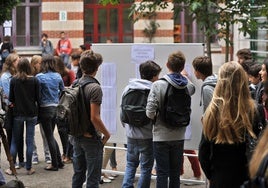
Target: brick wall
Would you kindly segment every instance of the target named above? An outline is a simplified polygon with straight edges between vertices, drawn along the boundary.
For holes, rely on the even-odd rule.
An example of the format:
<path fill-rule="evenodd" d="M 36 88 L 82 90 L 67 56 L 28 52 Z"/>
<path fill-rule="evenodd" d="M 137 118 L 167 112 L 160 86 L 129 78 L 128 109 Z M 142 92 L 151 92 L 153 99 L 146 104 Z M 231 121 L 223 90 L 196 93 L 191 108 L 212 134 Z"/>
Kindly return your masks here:
<path fill-rule="evenodd" d="M 70 40 L 72 44 L 73 49 L 78 49 L 79 45 L 83 44 L 83 29 L 84 25 L 83 14 L 83 0 L 42 0 L 42 33 L 47 33 L 55 48 L 59 39 L 61 31 L 65 31 L 66 35 Z M 60 11 L 66 12 L 67 17 L 66 21 L 60 21 Z"/>
<path fill-rule="evenodd" d="M 164 10 L 158 10 L 155 19 L 156 23 L 160 25 L 157 29 L 152 41 L 154 43 L 172 43 L 174 42 L 174 38 L 173 34 L 174 34 L 173 28 L 174 26 L 173 13 L 172 9 L 173 7 L 173 3 L 169 1 L 168 5 L 169 4 L 168 8 Z M 137 43 L 144 43 L 149 42 L 149 39 L 144 35 L 143 31 L 147 26 L 148 28 L 149 20 L 145 18 L 146 19 L 141 19 L 134 24 L 134 42 Z M 139 0 L 137 0 L 134 2 L 139 3 Z"/>

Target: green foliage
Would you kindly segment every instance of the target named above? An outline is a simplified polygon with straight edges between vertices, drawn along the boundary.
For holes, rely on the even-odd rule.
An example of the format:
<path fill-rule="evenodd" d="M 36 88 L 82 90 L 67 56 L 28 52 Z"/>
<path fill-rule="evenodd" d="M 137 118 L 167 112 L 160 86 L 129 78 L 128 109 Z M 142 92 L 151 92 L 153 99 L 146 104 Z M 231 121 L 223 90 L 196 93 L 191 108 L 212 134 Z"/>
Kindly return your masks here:
<path fill-rule="evenodd" d="M 12 13 L 12 9 L 18 4 L 20 3 L 20 0 L 0 0 L 0 8 L 1 6 L 0 15 L 0 25 L 1 25 L 7 20 L 11 20 Z"/>
<path fill-rule="evenodd" d="M 115 5 L 120 3 L 120 0 L 99 0 L 99 4 L 101 4 L 105 6 L 108 4 L 110 4 Z"/>

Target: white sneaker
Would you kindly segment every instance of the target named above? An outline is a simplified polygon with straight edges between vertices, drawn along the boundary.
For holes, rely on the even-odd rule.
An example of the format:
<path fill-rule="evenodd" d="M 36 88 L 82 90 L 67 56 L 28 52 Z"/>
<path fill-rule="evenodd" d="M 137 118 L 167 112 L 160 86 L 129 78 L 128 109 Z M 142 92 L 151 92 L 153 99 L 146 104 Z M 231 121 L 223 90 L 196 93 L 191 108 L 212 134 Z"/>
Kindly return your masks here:
<path fill-rule="evenodd" d="M 101 176 L 101 179 L 103 183 L 111 183 L 113 181 L 111 180 L 110 179 L 103 176 Z"/>

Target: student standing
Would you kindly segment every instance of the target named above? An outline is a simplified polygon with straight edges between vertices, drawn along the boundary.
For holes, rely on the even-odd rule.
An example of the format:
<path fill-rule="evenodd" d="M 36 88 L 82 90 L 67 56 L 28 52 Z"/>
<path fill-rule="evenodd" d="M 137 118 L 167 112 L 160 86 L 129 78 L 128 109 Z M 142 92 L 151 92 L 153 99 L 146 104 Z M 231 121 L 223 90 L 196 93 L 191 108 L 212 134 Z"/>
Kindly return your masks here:
<path fill-rule="evenodd" d="M 58 105 L 60 92 L 64 89 L 63 81 L 60 75 L 56 70 L 56 62 L 53 56 L 47 55 L 42 58 L 41 68 L 41 72 L 36 75 L 40 83 L 40 97 L 39 120 L 42 127 L 44 131 L 48 144 L 51 156 L 52 163 L 44 169 L 50 171 L 58 171 L 59 168 L 63 168 L 64 164 L 62 163 L 60 151 L 56 139 L 55 141 L 54 132 L 56 121 L 56 106 Z"/>
<path fill-rule="evenodd" d="M 66 35 L 64 31 L 63 30 L 60 34 L 60 40 L 59 40 L 57 45 L 56 52 L 59 57 L 61 57 L 61 58 L 65 65 L 66 67 L 69 63 L 69 59 L 70 55 L 72 52 L 72 46 L 70 41 L 67 37 L 66 39 Z"/>
<path fill-rule="evenodd" d="M 34 138 L 35 126 L 37 122 L 38 106 L 39 102 L 39 82 L 36 77 L 32 76 L 31 71 L 31 67 L 29 62 L 27 58 L 23 58 L 19 60 L 17 67 L 17 74 L 11 79 L 10 86 L 9 100 L 14 107 L 13 111 L 14 119 L 14 123 L 12 133 L 11 154 L 15 163 L 16 156 L 19 148 L 21 144 L 19 143 L 23 140 L 24 130 L 24 121 L 26 126 L 26 166 L 27 174 L 31 175 L 36 172 L 32 167 L 32 162 L 33 146 Z"/>
<path fill-rule="evenodd" d="M 49 40 L 48 39 L 48 35 L 45 33 L 43 33 L 41 37 L 40 48 L 41 46 L 42 56 L 49 55 L 53 55 L 54 53 L 54 49 L 51 41 Z"/>
<path fill-rule="evenodd" d="M 215 88 L 211 102 L 207 108 L 202 120 L 203 126 L 203 132 L 199 148 L 199 159 L 203 170 L 210 183 L 210 188 L 219 188 L 223 187 L 234 188 L 239 188 L 244 181 L 248 179 L 248 175 L 246 149 L 245 134 L 247 132 L 254 137 L 256 133 L 254 133 L 253 128 L 254 117 L 257 110 L 254 100 L 251 97 L 249 92 L 247 75 L 240 64 L 236 62 L 229 62 L 224 64 L 220 67 L 217 84 Z"/>
<path fill-rule="evenodd" d="M 127 154 L 126 159 L 127 161 L 125 173 L 122 185 L 122 188 L 129 188 L 133 187 L 136 171 L 138 166 L 140 165 L 141 173 L 137 186 L 139 188 L 149 188 L 151 179 L 151 171 L 153 166 L 154 160 L 153 153 L 152 130 L 152 121 L 150 121 L 149 124 L 138 127 L 134 125 L 123 123 L 126 129 L 127 141 Z M 152 83 L 157 80 L 161 69 L 159 65 L 152 61 L 147 61 L 144 63 L 140 64 L 139 68 L 141 79 L 135 79 L 131 80 L 124 90 L 122 95 L 122 99 L 130 89 L 135 90 L 139 89 L 140 90 L 150 90 Z M 120 114 L 122 115 L 122 111 Z"/>
<path fill-rule="evenodd" d="M 68 133 L 67 126 L 65 121 L 57 121 L 57 126 L 60 137 L 60 138 L 62 145 L 62 152 L 63 150 L 62 159 L 65 164 L 70 163 L 73 161 L 71 160 L 73 153 L 73 148 L 68 138 Z M 64 83 L 64 87 L 70 87 L 74 81 L 76 76 L 74 72 L 66 67 L 60 57 L 56 56 L 55 57 L 57 70 L 59 74 L 60 74 L 62 78 Z"/>
<path fill-rule="evenodd" d="M 110 134 L 106 128 L 100 116 L 100 112 L 102 100 L 102 91 L 100 86 L 95 78 L 97 73 L 98 69 L 102 62 L 102 56 L 99 54 L 97 54 L 90 50 L 87 50 L 81 54 L 80 64 L 83 75 L 79 82 L 81 83 L 88 80 L 95 80 L 96 83 L 87 84 L 84 89 L 85 97 L 90 110 L 89 114 L 91 122 L 88 131 L 83 134 L 83 136 L 77 137 L 73 137 L 73 167 L 74 173 L 72 179 L 72 188 L 82 188 L 84 182 L 86 181 L 86 187 L 88 188 L 99 187 L 100 180 L 101 176 L 101 171 L 103 155 L 103 147 L 110 137 Z"/>
<path fill-rule="evenodd" d="M 153 127 L 153 142 L 154 156 L 156 160 L 157 168 L 157 188 L 165 188 L 169 187 L 178 188 L 180 187 L 180 176 L 181 162 L 183 155 L 184 142 L 184 138 L 186 127 L 183 127 L 175 129 L 170 129 L 166 123 L 161 120 L 159 114 L 157 117 L 156 115 L 158 111 L 163 105 L 164 100 L 168 85 L 169 83 L 176 88 L 187 88 L 191 96 L 194 92 L 195 88 L 193 84 L 184 76 L 180 73 L 183 71 L 185 63 L 185 57 L 182 52 L 178 51 L 169 55 L 168 60 L 166 65 L 169 71 L 169 73 L 163 77 L 168 81 L 163 80 L 159 80 L 154 82 L 150 91 L 146 108 L 146 112 L 147 116 L 151 119 L 156 119 L 155 123 Z"/>

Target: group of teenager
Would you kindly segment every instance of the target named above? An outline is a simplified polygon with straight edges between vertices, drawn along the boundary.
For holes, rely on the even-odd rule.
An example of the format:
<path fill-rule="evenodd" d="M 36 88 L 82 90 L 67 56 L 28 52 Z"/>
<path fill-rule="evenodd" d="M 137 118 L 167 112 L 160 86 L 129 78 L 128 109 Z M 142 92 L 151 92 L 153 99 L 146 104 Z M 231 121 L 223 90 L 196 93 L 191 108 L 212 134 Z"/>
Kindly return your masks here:
<path fill-rule="evenodd" d="M 203 107 L 203 114 L 200 120 L 202 123 L 202 135 L 198 152 L 198 157 L 203 171 L 209 183 L 209 187 L 214 188 L 239 187 L 250 178 L 254 178 L 261 162 L 266 156 L 268 151 L 267 142 L 267 138 L 268 130 L 265 128 L 267 119 L 268 87 L 267 75 L 268 69 L 268 58 L 261 63 L 255 62 L 249 49 L 242 49 L 237 52 L 238 62 L 233 61 L 224 63 L 220 68 L 218 74 L 213 74 L 213 65 L 211 59 L 205 56 L 196 57 L 192 63 L 195 76 L 203 81 L 201 88 L 201 96 L 200 103 Z M 158 78 L 161 68 L 154 62 L 148 61 L 140 65 L 140 73 L 141 79 L 137 79 L 131 80 L 125 89 L 123 95 L 130 89 L 138 89 L 150 88 L 150 92 L 148 98 L 146 108 L 146 113 L 148 117 L 154 120 L 154 124 L 149 124 L 143 127 L 137 127 L 125 124 L 127 139 L 127 163 L 122 187 L 133 187 L 135 175 L 138 166 L 140 165 L 141 176 L 138 181 L 137 187 L 150 187 L 151 171 L 154 159 L 156 160 L 156 169 L 157 173 L 156 184 L 156 188 L 175 187 L 180 187 L 180 169 L 182 169 L 183 151 L 185 128 L 173 129 L 169 129 L 161 119 L 158 114 L 158 110 L 163 104 L 165 94 L 168 83 L 180 88 L 187 87 L 191 96 L 194 92 L 194 86 L 187 77 L 187 73 L 184 70 L 185 58 L 182 52 L 171 53 L 166 63 L 169 73 L 163 76 L 168 82 Z M 247 135 L 258 139 L 259 143 L 253 153 L 247 153 Z"/>

